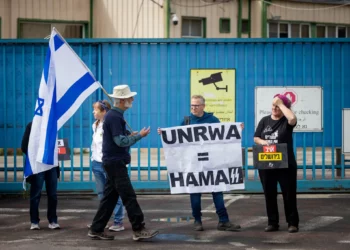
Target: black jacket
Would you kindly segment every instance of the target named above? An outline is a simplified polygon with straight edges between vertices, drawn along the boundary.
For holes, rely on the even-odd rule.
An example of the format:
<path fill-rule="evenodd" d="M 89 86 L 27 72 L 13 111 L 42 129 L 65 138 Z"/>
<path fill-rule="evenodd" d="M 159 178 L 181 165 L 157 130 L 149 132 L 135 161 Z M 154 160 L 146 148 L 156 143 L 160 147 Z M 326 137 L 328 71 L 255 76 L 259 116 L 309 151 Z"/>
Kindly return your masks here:
<path fill-rule="evenodd" d="M 27 155 L 28 149 L 28 147 L 30 135 L 31 130 L 32 122 L 29 122 L 26 127 L 22 140 L 21 147 L 22 152 Z"/>
<path fill-rule="evenodd" d="M 32 124 L 32 122 L 29 122 L 26 127 L 24 134 L 22 138 L 21 149 L 23 153 L 27 156 L 28 151 L 28 147 L 30 135 Z M 57 173 L 57 178 L 60 178 L 60 171 L 59 166 L 56 167 Z M 31 176 L 29 176 L 26 181 L 29 183 L 31 183 L 32 179 Z"/>

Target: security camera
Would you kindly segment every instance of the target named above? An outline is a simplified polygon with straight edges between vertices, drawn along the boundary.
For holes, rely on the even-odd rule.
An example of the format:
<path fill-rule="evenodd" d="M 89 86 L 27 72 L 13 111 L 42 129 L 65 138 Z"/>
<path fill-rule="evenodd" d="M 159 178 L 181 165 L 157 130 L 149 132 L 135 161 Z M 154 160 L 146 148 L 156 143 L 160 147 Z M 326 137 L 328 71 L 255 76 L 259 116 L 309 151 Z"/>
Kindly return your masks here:
<path fill-rule="evenodd" d="M 173 14 L 172 17 L 172 21 L 174 25 L 177 25 L 179 20 L 176 14 Z"/>

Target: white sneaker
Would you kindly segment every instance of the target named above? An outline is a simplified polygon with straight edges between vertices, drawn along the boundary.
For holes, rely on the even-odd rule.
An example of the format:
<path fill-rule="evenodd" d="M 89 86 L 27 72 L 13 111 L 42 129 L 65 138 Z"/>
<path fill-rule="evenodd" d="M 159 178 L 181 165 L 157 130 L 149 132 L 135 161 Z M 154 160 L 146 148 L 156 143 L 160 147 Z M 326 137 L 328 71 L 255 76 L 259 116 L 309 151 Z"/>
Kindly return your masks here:
<path fill-rule="evenodd" d="M 53 222 L 49 224 L 48 227 L 50 229 L 60 229 L 60 225 L 56 223 Z"/>
<path fill-rule="evenodd" d="M 39 224 L 31 223 L 30 231 L 31 230 L 40 230 Z"/>
<path fill-rule="evenodd" d="M 125 230 L 125 229 L 123 225 L 124 224 L 118 224 L 114 223 L 110 228 L 109 226 L 109 231 L 113 231 L 117 232 Z"/>

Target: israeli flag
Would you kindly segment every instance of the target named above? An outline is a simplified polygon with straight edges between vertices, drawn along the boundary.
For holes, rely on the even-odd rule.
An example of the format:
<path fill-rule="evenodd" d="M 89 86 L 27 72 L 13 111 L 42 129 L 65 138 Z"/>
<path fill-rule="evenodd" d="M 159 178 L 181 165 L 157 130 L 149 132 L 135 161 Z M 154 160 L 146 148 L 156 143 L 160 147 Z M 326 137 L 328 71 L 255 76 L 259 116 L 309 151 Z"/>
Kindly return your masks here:
<path fill-rule="evenodd" d="M 49 45 L 40 84 L 38 97 L 34 113 L 28 147 L 28 152 L 24 172 L 24 177 L 26 178 L 31 175 L 46 171 L 54 167 L 58 166 L 58 157 L 57 132 L 76 111 L 88 96 L 101 86 L 96 80 L 88 68 L 77 55 L 55 28 L 53 28 L 49 41 Z"/>

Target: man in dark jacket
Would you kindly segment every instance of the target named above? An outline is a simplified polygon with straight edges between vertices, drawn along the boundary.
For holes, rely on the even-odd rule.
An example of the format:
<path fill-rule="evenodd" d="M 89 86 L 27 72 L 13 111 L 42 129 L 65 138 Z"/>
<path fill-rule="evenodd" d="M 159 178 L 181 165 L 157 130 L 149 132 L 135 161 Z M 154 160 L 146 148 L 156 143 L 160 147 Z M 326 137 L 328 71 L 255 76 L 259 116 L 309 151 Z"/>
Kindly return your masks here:
<path fill-rule="evenodd" d="M 59 229 L 60 227 L 57 221 L 57 212 L 56 214 L 57 206 L 57 180 L 59 177 L 59 169 L 60 168 L 56 167 L 49 170 L 35 174 L 31 175 L 25 179 L 26 181 L 31 184 L 30 193 L 30 208 L 31 230 L 40 230 L 39 221 L 40 221 L 39 214 L 39 206 L 43 184 L 45 180 L 46 189 L 48 200 L 48 208 L 47 216 L 49 223 L 48 227 L 51 229 Z M 32 122 L 27 124 L 25 132 L 22 139 L 21 148 L 22 151 L 27 157 L 28 153 L 28 146 L 31 132 Z"/>
<path fill-rule="evenodd" d="M 199 95 L 193 95 L 191 99 L 191 114 L 189 117 L 185 117 L 181 124 L 182 125 L 196 124 L 213 123 L 220 123 L 220 120 L 211 113 L 204 112 L 205 106 L 205 100 L 203 96 Z M 230 223 L 228 214 L 225 206 L 222 192 L 213 192 L 212 195 L 213 199 L 219 219 L 217 229 L 221 231 L 237 231 L 241 229 L 240 225 Z M 192 214 L 194 218 L 194 231 L 204 231 L 201 219 L 202 214 L 201 211 L 201 193 L 191 193 L 190 198 L 192 210 Z M 158 128 L 158 134 L 161 134 L 161 130 Z"/>
<path fill-rule="evenodd" d="M 91 239 L 113 240 L 114 236 L 105 234 L 104 229 L 110 218 L 120 196 L 126 209 L 133 232 L 133 240 L 139 240 L 152 238 L 158 234 L 157 230 L 145 229 L 144 215 L 138 202 L 137 197 L 129 177 L 127 167 L 131 160 L 131 156 L 129 150 L 130 147 L 150 133 L 150 128 L 142 128 L 139 132 L 135 132 L 130 135 L 130 132 L 126 130 L 126 122 L 124 118 L 124 112 L 133 106 L 132 105 L 136 92 L 131 92 L 128 85 L 119 85 L 113 88 L 113 94 L 109 95 L 114 101 L 113 108 L 105 114 L 103 126 L 102 166 L 106 173 L 108 179 L 105 186 L 103 199 L 100 201 L 100 205 L 91 225 L 88 235 Z"/>

